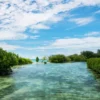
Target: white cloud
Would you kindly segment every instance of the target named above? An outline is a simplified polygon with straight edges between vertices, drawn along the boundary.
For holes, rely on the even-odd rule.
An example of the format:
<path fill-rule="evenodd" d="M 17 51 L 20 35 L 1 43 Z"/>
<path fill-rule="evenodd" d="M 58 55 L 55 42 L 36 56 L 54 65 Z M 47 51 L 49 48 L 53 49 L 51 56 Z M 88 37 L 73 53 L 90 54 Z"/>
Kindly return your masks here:
<path fill-rule="evenodd" d="M 48 0 L 36 0 L 36 3 L 41 6 L 45 6 L 49 5 L 49 4 Z"/>
<path fill-rule="evenodd" d="M 61 12 L 66 12 L 66 11 L 68 12 L 73 9 L 81 6 L 98 5 L 100 4 L 100 0 L 88 0 L 90 1 L 84 0 L 71 0 L 66 3 L 61 3 L 64 1 L 62 0 L 36 0 L 33 4 L 31 0 L 24 0 L 26 1 L 20 0 L 3 0 L 1 4 L 0 5 L 0 19 L 2 22 L 0 27 L 5 28 L 9 27 L 8 28 L 8 29 L 13 27 L 17 27 L 16 29 L 16 31 L 18 27 L 18 29 L 22 29 L 23 28 L 24 30 L 31 25 L 36 25 L 34 26 L 38 25 L 38 23 L 42 24 L 43 23 L 48 23 L 48 21 L 53 22 L 62 20 L 65 16 L 61 16 L 58 14 Z M 49 5 L 50 5 L 51 3 L 52 7 L 48 6 Z M 10 5 L 8 8 L 9 3 Z M 60 18 L 58 17 L 60 16 Z"/>
<path fill-rule="evenodd" d="M 61 3 L 63 1 L 61 0 L 47 0 L 51 3 Z"/>
<path fill-rule="evenodd" d="M 30 36 L 30 39 L 36 39 L 40 37 L 39 35 L 34 35 L 36 36 Z"/>
<path fill-rule="evenodd" d="M 7 31 L 3 31 L 5 30 L 1 31 L 0 32 L 0 40 L 17 40 L 24 39 L 28 38 L 28 36 L 22 33 L 18 33 Z"/>
<path fill-rule="evenodd" d="M 18 35 L 23 33 L 27 28 L 32 28 L 34 30 L 46 29 L 50 29 L 50 25 L 53 23 L 61 21 L 65 17 L 70 16 L 67 14 L 65 15 L 64 13 L 69 13 L 70 11 L 71 10 L 77 8 L 81 6 L 95 6 L 100 5 L 100 0 L 69 0 L 65 3 L 64 4 L 63 0 L 33 0 L 35 1 L 29 0 L 0 0 L 1 1 L 3 1 L 0 4 L 0 29 L 9 31 L 9 33 L 12 33 L 12 31 L 15 31 L 15 33 L 19 33 Z M 71 19 L 71 21 L 72 21 L 79 25 L 85 25 L 93 21 L 95 19 L 88 17 L 90 18 L 83 18 Z M 10 36 L 7 35 L 9 39 Z M 3 34 L 5 32 L 4 30 Z M 6 36 L 5 38 L 7 38 Z M 34 27 L 31 27 L 32 26 Z M 12 37 L 11 38 L 12 40 Z"/>
<path fill-rule="evenodd" d="M 68 21 L 74 22 L 78 25 L 80 26 L 88 24 L 93 21 L 94 21 L 94 18 L 92 17 L 88 17 L 84 18 L 73 18 Z"/>
<path fill-rule="evenodd" d="M 85 36 L 96 36 L 100 35 L 100 32 L 91 32 L 84 35 Z"/>
<path fill-rule="evenodd" d="M 100 48 L 100 44 L 99 40 L 100 42 L 100 37 L 85 37 L 83 38 L 70 38 L 60 39 L 56 39 L 56 40 L 52 42 L 50 41 L 52 43 L 48 43 L 50 44 L 46 46 L 42 46 L 33 48 L 25 48 L 28 50 L 59 50 L 63 51 L 64 49 L 69 51 L 73 51 L 73 53 L 78 51 L 77 50 L 81 52 L 82 50 L 86 50 L 91 49 L 91 50 L 98 49 Z M 24 47 L 23 49 L 25 49 Z"/>
<path fill-rule="evenodd" d="M 64 49 L 69 51 L 69 53 L 76 53 L 80 52 L 84 50 L 93 50 L 91 51 L 95 50 L 100 49 L 100 44 L 99 40 L 100 42 L 100 37 L 86 37 L 82 38 L 72 38 L 62 39 L 58 39 L 53 43 L 49 46 L 51 46 L 50 49 L 51 47 L 57 49 L 61 49 L 62 52 Z"/>
<path fill-rule="evenodd" d="M 34 25 L 30 28 L 34 29 L 38 29 L 36 30 L 41 29 L 50 29 L 50 27 L 43 24 L 38 24 Z"/>
<path fill-rule="evenodd" d="M 81 51 L 86 50 L 97 51 L 95 50 L 100 49 L 100 44 L 99 40 L 100 42 L 100 37 L 85 37 L 83 38 L 71 38 L 61 39 L 57 39 L 57 40 L 52 42 L 50 45 L 46 46 L 31 48 L 26 49 L 29 50 L 43 50 L 45 52 L 49 52 L 47 53 L 51 55 L 52 53 L 53 55 L 53 51 L 51 54 L 52 49 L 54 52 L 54 54 L 59 52 L 60 53 L 68 55 L 76 53 L 80 53 Z"/>
<path fill-rule="evenodd" d="M 11 45 L 4 42 L 0 42 L 0 47 L 4 49 L 5 50 L 15 50 L 21 48 L 20 46 Z"/>
<path fill-rule="evenodd" d="M 100 0 L 75 0 L 75 2 L 79 2 L 79 3 L 84 5 L 87 6 L 91 6 L 100 5 Z"/>
<path fill-rule="evenodd" d="M 29 48 L 26 47 L 14 45 L 12 45 L 2 42 L 0 42 L 0 47 L 1 47 L 6 50 L 14 50 L 19 49 L 27 51 L 28 49 L 28 53 L 30 51 L 36 50 L 34 51 L 40 52 L 40 51 L 42 52 L 43 51 L 45 55 L 49 55 L 57 53 L 60 53 L 68 55 L 76 53 L 80 53 L 81 51 L 86 50 L 97 51 L 95 50 L 100 49 L 100 37 L 86 37 L 82 38 L 68 38 L 62 39 L 64 38 L 60 39 L 56 39 L 55 41 L 49 41 L 51 42 L 47 44 L 49 45 L 42 46 L 32 47 L 27 47 Z"/>

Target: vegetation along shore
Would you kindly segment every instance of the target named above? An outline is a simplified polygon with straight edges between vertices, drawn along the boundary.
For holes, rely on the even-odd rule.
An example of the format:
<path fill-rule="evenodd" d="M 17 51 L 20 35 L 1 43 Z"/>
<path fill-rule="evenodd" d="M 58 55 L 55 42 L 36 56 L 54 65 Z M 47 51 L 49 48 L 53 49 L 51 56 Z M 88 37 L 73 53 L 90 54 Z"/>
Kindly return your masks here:
<path fill-rule="evenodd" d="M 47 58 L 45 56 L 42 60 L 43 63 L 46 64 L 48 60 L 50 63 L 60 63 L 75 62 L 87 62 L 87 64 L 88 68 L 89 68 L 97 72 L 98 73 L 100 73 L 100 50 L 98 50 L 97 53 L 95 53 L 91 51 L 84 51 L 79 54 L 75 54 L 67 56 L 66 56 L 62 54 L 52 55 Z M 14 53 L 8 52 L 4 50 L 1 48 L 0 49 L 0 73 L 1 77 L 3 75 L 9 75 L 12 71 L 12 67 L 16 65 L 31 64 L 32 64 L 32 61 L 30 59 L 21 57 L 18 55 Z M 36 57 L 36 62 L 39 62 L 39 57 Z"/>
<path fill-rule="evenodd" d="M 20 56 L 14 53 L 8 52 L 4 50 L 1 48 L 0 49 L 0 74 L 1 76 L 5 75 L 9 75 L 12 71 L 12 69 L 11 68 L 16 65 L 30 64 L 33 62 L 29 59 L 20 57 Z"/>
<path fill-rule="evenodd" d="M 79 54 L 80 55 L 76 54 L 75 54 L 68 56 L 63 55 L 59 54 L 57 55 L 53 55 L 49 57 L 49 61 L 52 63 L 59 63 L 74 62 L 87 62 L 87 64 L 88 68 L 92 69 L 94 72 L 95 70 L 95 72 L 100 74 L 100 50 L 98 50 L 97 53 L 95 53 L 91 51 L 84 51 Z"/>

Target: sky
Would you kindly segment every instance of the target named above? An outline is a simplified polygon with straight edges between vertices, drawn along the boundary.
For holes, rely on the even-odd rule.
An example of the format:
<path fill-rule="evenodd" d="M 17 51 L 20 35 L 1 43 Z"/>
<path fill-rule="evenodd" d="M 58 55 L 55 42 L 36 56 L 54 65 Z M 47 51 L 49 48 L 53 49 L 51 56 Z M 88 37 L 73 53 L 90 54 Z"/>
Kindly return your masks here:
<path fill-rule="evenodd" d="M 21 56 L 30 58 L 34 58 L 37 56 L 41 57 L 46 56 L 48 56 L 54 54 L 63 54 L 68 55 L 72 54 L 79 53 L 84 50 L 90 50 L 96 52 L 98 48 L 99 50 L 100 48 L 100 0 L 0 0 L 0 47 L 4 49 L 5 50 L 13 52 L 18 54 Z"/>

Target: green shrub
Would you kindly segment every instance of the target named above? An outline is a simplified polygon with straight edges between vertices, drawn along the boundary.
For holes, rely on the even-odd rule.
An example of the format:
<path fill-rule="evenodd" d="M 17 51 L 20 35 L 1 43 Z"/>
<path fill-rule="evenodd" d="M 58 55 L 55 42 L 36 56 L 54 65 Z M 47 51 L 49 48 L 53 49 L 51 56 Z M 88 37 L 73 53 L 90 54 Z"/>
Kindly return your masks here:
<path fill-rule="evenodd" d="M 97 57 L 100 57 L 100 49 L 98 49 L 97 52 L 96 56 L 97 54 Z"/>
<path fill-rule="evenodd" d="M 61 54 L 57 54 L 59 55 L 53 55 L 49 57 L 49 61 L 53 63 L 65 63 L 66 61 L 66 56 L 65 56 Z"/>
<path fill-rule="evenodd" d="M 6 51 L 1 48 L 0 49 L 0 75 L 8 75 L 12 72 L 11 67 L 15 65 L 29 64 L 33 62 L 29 59 L 20 57 L 17 55 L 13 53 L 9 52 Z"/>
<path fill-rule="evenodd" d="M 66 62 L 71 62 L 71 58 L 70 57 L 66 57 Z"/>
<path fill-rule="evenodd" d="M 100 74 L 100 58 L 91 58 L 87 60 L 87 62 L 88 68 L 89 68 L 96 72 Z"/>
<path fill-rule="evenodd" d="M 77 62 L 81 62 L 86 61 L 86 60 L 85 56 L 81 55 L 73 54 L 75 55 L 71 55 L 68 57 L 72 60 L 70 61 Z"/>
<path fill-rule="evenodd" d="M 87 59 L 96 57 L 96 54 L 94 52 L 90 51 L 84 51 L 80 53 L 82 54 L 81 55 L 85 56 Z"/>
<path fill-rule="evenodd" d="M 36 57 L 36 62 L 39 62 L 39 57 Z"/>

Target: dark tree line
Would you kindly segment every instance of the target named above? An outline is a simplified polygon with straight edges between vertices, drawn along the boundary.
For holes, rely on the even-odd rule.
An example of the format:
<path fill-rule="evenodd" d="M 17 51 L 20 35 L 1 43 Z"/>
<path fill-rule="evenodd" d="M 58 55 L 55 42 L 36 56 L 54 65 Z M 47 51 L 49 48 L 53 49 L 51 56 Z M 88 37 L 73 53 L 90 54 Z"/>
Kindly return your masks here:
<path fill-rule="evenodd" d="M 95 53 L 91 51 L 84 51 L 79 54 L 75 54 L 68 56 L 63 55 L 61 54 L 53 55 L 49 57 L 49 61 L 53 63 L 59 63 L 72 62 L 84 62 L 88 60 L 86 59 L 93 58 L 99 58 L 100 56 L 100 50 L 98 50 L 97 53 Z"/>
<path fill-rule="evenodd" d="M 56 55 L 53 55 L 49 57 L 49 61 L 52 63 L 60 63 L 73 62 L 77 62 L 86 61 L 86 57 L 85 57 L 82 55 L 75 54 L 73 55 L 67 56 L 60 54 Z"/>
<path fill-rule="evenodd" d="M 33 62 L 29 59 L 25 58 L 23 58 L 14 53 L 8 52 L 7 51 L 2 49 L 1 47 L 0 50 L 0 75 L 9 75 L 12 71 L 11 67 L 16 66 L 14 65 L 18 65 L 29 64 Z"/>
<path fill-rule="evenodd" d="M 100 50 L 97 50 L 97 53 L 95 53 L 91 51 L 85 51 L 81 52 L 81 55 L 84 55 L 87 59 L 92 58 L 96 58 L 100 57 Z"/>

